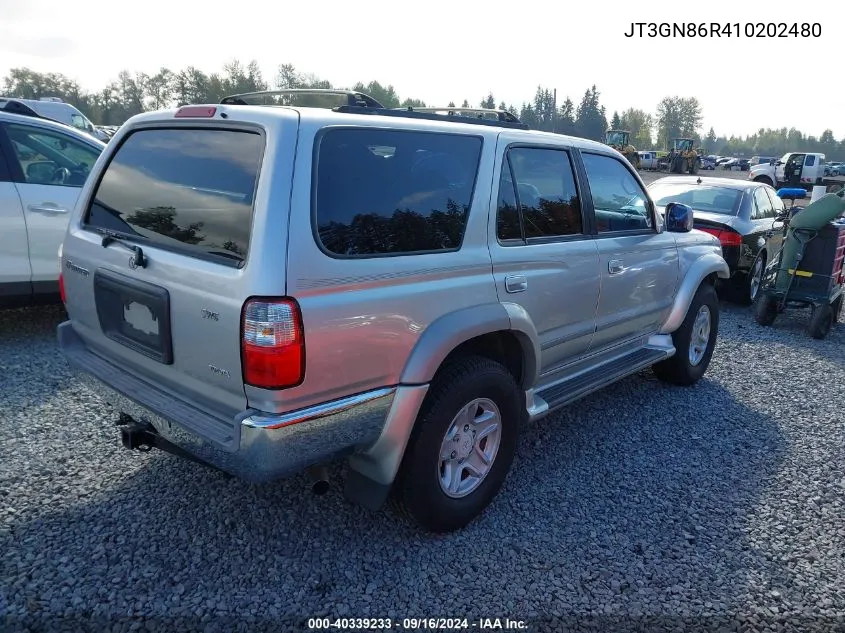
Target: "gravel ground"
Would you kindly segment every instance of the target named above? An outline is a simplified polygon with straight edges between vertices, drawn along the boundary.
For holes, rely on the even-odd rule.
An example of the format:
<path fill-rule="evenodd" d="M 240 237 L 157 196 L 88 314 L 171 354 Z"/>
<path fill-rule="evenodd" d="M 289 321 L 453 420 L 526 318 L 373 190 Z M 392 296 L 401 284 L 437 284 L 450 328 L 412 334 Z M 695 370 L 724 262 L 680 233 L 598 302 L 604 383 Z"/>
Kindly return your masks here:
<path fill-rule="evenodd" d="M 725 304 L 717 349 L 707 377 L 692 389 L 666 387 L 647 371 L 590 397 L 523 432 L 514 468 L 502 492 L 483 516 L 461 533 L 432 538 L 387 511 L 373 514 L 345 503 L 338 487 L 323 497 L 311 497 L 303 477 L 267 486 L 247 485 L 162 453 L 138 454 L 121 449 L 111 415 L 96 395 L 73 382 L 55 346 L 55 327 L 64 316 L 58 308 L 0 312 L 0 613 L 6 613 L 2 630 L 264 630 L 302 630 L 310 616 L 391 617 L 397 629 L 405 617 L 521 618 L 531 630 L 651 630 L 834 631 L 845 626 L 845 494 L 843 407 L 845 326 L 834 330 L 824 342 L 811 339 L 802 331 L 806 316 L 782 317 L 773 329 L 756 326 L 749 310 Z"/>

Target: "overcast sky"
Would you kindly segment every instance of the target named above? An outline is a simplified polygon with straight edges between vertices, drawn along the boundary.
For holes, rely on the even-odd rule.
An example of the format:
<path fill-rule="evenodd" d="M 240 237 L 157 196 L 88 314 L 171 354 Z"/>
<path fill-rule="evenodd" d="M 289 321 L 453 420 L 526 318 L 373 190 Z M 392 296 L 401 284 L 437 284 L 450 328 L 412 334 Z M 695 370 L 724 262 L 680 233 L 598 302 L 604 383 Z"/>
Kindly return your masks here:
<path fill-rule="evenodd" d="M 830 127 L 838 140 L 845 136 L 845 55 L 837 25 L 838 2 L 768 0 L 722 1 L 608 0 L 593 2 L 539 0 L 468 2 L 366 2 L 315 0 L 305 2 L 256 0 L 189 2 L 154 0 L 119 2 L 112 0 L 0 0 L 0 76 L 21 65 L 42 72 L 59 72 L 77 80 L 84 89 L 99 89 L 123 70 L 153 72 L 162 66 L 177 70 L 192 64 L 206 72 L 218 72 L 229 59 L 257 60 L 269 81 L 280 63 L 291 63 L 300 71 L 314 73 L 342 87 L 373 79 L 393 85 L 402 98 L 415 96 L 434 106 L 467 98 L 474 105 L 491 90 L 497 101 L 519 104 L 532 98 L 538 84 L 558 91 L 559 103 L 568 95 L 577 104 L 586 89 L 595 82 L 610 116 L 614 109 L 637 107 L 653 113 L 659 100 L 666 95 L 696 96 L 702 105 L 704 133 L 712 125 L 718 134 L 749 134 L 761 127 L 793 127 L 817 136 Z M 625 38 L 633 22 L 685 22 L 730 23 L 770 23 L 819 22 L 822 37 L 754 38 Z M 817 89 L 782 88 L 802 81 L 822 83 Z"/>

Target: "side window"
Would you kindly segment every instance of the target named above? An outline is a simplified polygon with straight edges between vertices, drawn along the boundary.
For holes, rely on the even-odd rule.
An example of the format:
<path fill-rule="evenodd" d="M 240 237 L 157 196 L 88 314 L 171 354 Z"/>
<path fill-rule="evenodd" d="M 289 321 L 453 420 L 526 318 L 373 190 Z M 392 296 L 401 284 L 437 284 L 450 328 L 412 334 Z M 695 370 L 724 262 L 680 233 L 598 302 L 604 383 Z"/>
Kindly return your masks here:
<path fill-rule="evenodd" d="M 573 169 L 568 152 L 564 150 L 522 147 L 508 150 L 503 166 L 500 183 L 497 219 L 497 235 L 500 240 L 543 238 L 577 235 L 583 232 L 580 200 L 576 188 Z"/>
<path fill-rule="evenodd" d="M 784 213 L 785 211 L 785 205 L 782 199 L 776 195 L 775 190 L 771 189 L 764 188 L 769 196 L 772 203 L 773 212 L 773 216 L 776 217 Z"/>
<path fill-rule="evenodd" d="M 759 187 L 754 190 L 754 198 L 756 210 L 755 219 L 769 218 L 774 217 L 774 210 L 770 198 L 763 187 Z"/>
<path fill-rule="evenodd" d="M 327 130 L 320 141 L 316 167 L 314 213 L 319 240 L 328 252 L 339 256 L 354 257 L 394 254 L 409 254 L 458 249 L 462 243 L 467 223 L 482 146 L 482 138 L 467 135 L 359 128 L 344 128 Z"/>
<path fill-rule="evenodd" d="M 34 184 L 81 187 L 99 155 L 99 151 L 72 138 L 59 133 L 24 125 L 8 124 L 6 129 L 13 151 L 23 173 L 25 183 Z"/>
<path fill-rule="evenodd" d="M 628 169 L 620 161 L 613 157 L 590 153 L 582 153 L 584 164 L 596 214 L 597 229 L 599 233 L 652 229 L 654 225 L 646 193 Z"/>
<path fill-rule="evenodd" d="M 816 157 L 813 155 L 807 155 L 805 161 L 805 166 L 810 167 L 814 166 Z"/>
<path fill-rule="evenodd" d="M 79 114 L 71 114 L 71 122 L 72 126 L 77 128 L 83 131 L 89 132 L 93 131 L 93 126 L 90 121 L 83 116 Z"/>
<path fill-rule="evenodd" d="M 3 133 L 2 126 L 0 126 L 0 182 L 7 182 L 12 180 L 11 175 L 6 159 L 2 150 L 2 135 Z"/>

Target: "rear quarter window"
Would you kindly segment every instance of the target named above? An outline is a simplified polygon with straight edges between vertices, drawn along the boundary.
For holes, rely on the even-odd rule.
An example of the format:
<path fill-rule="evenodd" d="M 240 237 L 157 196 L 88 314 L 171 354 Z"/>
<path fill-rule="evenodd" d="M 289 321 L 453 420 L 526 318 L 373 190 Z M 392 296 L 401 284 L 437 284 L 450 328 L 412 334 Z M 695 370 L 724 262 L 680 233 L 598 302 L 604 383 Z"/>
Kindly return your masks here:
<path fill-rule="evenodd" d="M 160 128 L 134 131 L 124 140 L 108 164 L 96 189 L 85 219 L 86 227 L 116 233 L 120 236 L 180 251 L 201 258 L 242 264 L 248 252 L 253 216 L 253 205 L 264 145 L 264 136 L 250 131 L 207 129 Z"/>
<path fill-rule="evenodd" d="M 325 131 L 319 140 L 316 163 L 313 211 L 317 238 L 328 255 L 344 257 L 367 257 L 455 250 L 461 246 L 469 215 L 483 141 L 478 136 L 368 128 L 342 128 Z"/>

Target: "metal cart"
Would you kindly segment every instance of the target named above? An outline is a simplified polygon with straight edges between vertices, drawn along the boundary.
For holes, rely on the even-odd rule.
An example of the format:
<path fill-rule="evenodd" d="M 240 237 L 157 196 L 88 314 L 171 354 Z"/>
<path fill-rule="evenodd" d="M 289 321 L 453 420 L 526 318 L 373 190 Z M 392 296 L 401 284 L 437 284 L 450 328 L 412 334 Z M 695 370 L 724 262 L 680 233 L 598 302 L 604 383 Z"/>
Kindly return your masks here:
<path fill-rule="evenodd" d="M 780 198 L 793 202 L 786 213 L 777 220 L 784 223 L 784 245 L 765 271 L 763 287 L 755 307 L 755 319 L 760 325 L 771 326 L 779 314 L 788 308 L 812 308 L 807 327 L 809 335 L 817 339 L 824 339 L 838 320 L 843 306 L 843 291 L 845 287 L 845 220 L 840 219 L 845 211 L 843 192 L 828 194 L 804 208 L 794 208 L 795 199 L 804 197 L 804 190 L 782 189 L 777 192 Z"/>

